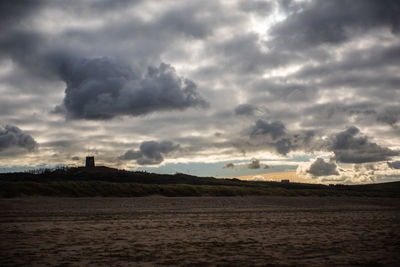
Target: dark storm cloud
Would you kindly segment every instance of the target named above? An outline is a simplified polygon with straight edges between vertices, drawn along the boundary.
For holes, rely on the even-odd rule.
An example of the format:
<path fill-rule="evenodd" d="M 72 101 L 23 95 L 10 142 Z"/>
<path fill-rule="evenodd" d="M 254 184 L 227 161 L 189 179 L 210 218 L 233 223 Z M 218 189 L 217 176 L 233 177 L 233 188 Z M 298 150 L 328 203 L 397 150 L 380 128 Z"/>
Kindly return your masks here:
<path fill-rule="evenodd" d="M 260 161 L 260 160 L 254 158 L 250 161 L 252 162 L 248 164 L 247 167 L 249 169 L 259 169 L 261 168 Z"/>
<path fill-rule="evenodd" d="M 39 0 L 24 0 L 12 1 L 2 0 L 0 3 L 0 29 L 6 29 L 13 25 L 13 24 L 17 24 L 21 23 L 24 19 L 33 13 L 41 7 L 45 1 Z"/>
<path fill-rule="evenodd" d="M 238 105 L 234 110 L 235 114 L 238 115 L 244 115 L 249 116 L 254 115 L 257 110 L 258 110 L 256 106 L 249 104 L 240 104 L 242 105 Z"/>
<path fill-rule="evenodd" d="M 197 91 L 197 86 L 193 81 L 178 76 L 173 67 L 169 64 L 161 63 L 159 67 L 149 67 L 145 74 L 136 73 L 127 65 L 108 58 L 78 59 L 67 51 L 54 51 L 43 54 L 39 51 L 40 43 L 45 43 L 39 34 L 17 33 L 12 36 L 0 39 L 0 46 L 27 68 L 42 76 L 60 77 L 68 85 L 65 91 L 64 108 L 68 117 L 74 119 L 109 119 L 119 115 L 130 115 L 135 116 L 142 115 L 157 111 L 178 110 L 183 110 L 190 107 L 207 107 L 208 103 Z M 57 110 L 63 110 L 60 106 Z"/>
<path fill-rule="evenodd" d="M 300 12 L 295 13 L 282 23 L 276 25 L 271 32 L 275 39 L 274 41 L 275 45 L 281 45 L 298 49 L 311 48 L 308 46 L 327 43 L 330 44 L 338 44 L 346 41 L 354 35 L 360 33 L 379 27 L 387 27 L 391 30 L 393 34 L 398 34 L 400 29 L 400 2 L 396 0 L 379 1 L 371 0 L 339 0 L 335 1 L 315 0 L 306 5 Z"/>
<path fill-rule="evenodd" d="M 393 169 L 400 169 L 400 161 L 395 161 L 391 162 L 387 162 L 388 166 Z"/>
<path fill-rule="evenodd" d="M 141 143 L 139 150 L 128 150 L 125 154 L 120 157 L 121 160 L 136 160 L 136 163 L 140 165 L 155 165 L 160 163 L 164 161 L 164 156 L 171 152 L 178 150 L 180 146 L 169 141 L 155 142 L 157 141 L 146 141 Z"/>
<path fill-rule="evenodd" d="M 26 152 L 30 152 L 36 149 L 38 145 L 34 139 L 30 135 L 25 133 L 17 127 L 15 126 L 9 125 L 1 126 L 0 124 L 0 153 L 4 151 L 9 149 L 20 148 L 26 151 Z"/>
<path fill-rule="evenodd" d="M 99 58 L 95 59 L 86 59 L 75 62 L 63 68 L 61 75 L 67 85 L 64 103 L 68 118 L 79 119 L 109 119 L 119 115 L 131 115 L 135 116 L 147 114 L 155 111 L 170 110 L 183 110 L 190 107 L 206 107 L 207 103 L 197 92 L 196 84 L 190 80 L 179 77 L 176 73 L 174 68 L 167 64 L 161 63 L 159 68 L 149 67 L 147 73 L 142 76 L 133 72 L 129 67 L 115 62 L 107 58 Z"/>
<path fill-rule="evenodd" d="M 21 64 L 28 69 L 34 70 L 33 67 L 37 62 L 38 68 L 41 69 L 40 61 L 38 59 L 37 54 L 40 52 L 38 51 L 42 43 L 43 45 L 45 40 L 41 34 L 34 32 L 27 31 L 21 30 L 17 30 L 13 31 L 8 31 L 0 32 L 0 55 L 3 57 L 9 57 Z"/>
<path fill-rule="evenodd" d="M 331 140 L 332 144 L 328 148 L 335 153 L 334 159 L 339 162 L 346 163 L 361 163 L 383 161 L 388 160 L 392 157 L 398 155 L 399 153 L 388 148 L 382 147 L 375 143 L 369 141 L 367 137 L 360 134 L 360 130 L 353 126 L 344 131 L 337 134 L 331 136 Z"/>
<path fill-rule="evenodd" d="M 197 91 L 197 86 L 193 81 L 178 76 L 174 68 L 170 65 L 162 63 L 157 67 L 148 67 L 147 71 L 143 71 L 144 65 L 140 71 L 134 70 L 129 66 L 109 57 L 102 57 L 84 56 L 88 41 L 99 43 L 91 50 L 107 54 L 109 51 L 98 49 L 110 42 L 110 38 L 117 38 L 125 36 L 127 32 L 132 32 L 134 25 L 139 33 L 150 32 L 156 36 L 158 32 L 172 38 L 172 31 L 183 33 L 188 36 L 197 37 L 204 37 L 212 30 L 207 22 L 207 16 L 194 15 L 197 11 L 193 5 L 184 5 L 184 7 L 170 10 L 151 22 L 138 21 L 138 23 L 131 23 L 125 29 L 119 22 L 111 24 L 119 29 L 110 32 L 120 32 L 121 36 L 107 36 L 108 40 L 94 40 L 109 28 L 101 28 L 97 31 L 86 32 L 82 30 L 77 30 L 85 40 L 72 39 L 73 35 L 69 31 L 59 33 L 55 39 L 34 30 L 28 30 L 23 27 L 16 29 L 8 29 L 0 35 L 0 55 L 12 59 L 25 69 L 45 79 L 53 79 L 61 78 L 67 85 L 63 105 L 57 107 L 56 111 L 65 113 L 69 119 L 110 119 L 116 116 L 123 115 L 137 116 L 159 111 L 182 110 L 192 107 L 207 107 L 208 103 Z M 97 5 L 98 9 L 105 9 L 109 4 L 102 1 L 92 1 L 90 6 Z M 11 14 L 16 13 L 26 16 L 20 9 L 19 5 L 9 5 Z M 117 1 L 111 8 L 127 5 L 126 1 Z M 149 44 L 161 43 L 144 38 L 146 44 L 142 47 L 149 47 Z M 138 51 L 151 59 L 152 51 Z M 63 37 L 66 42 L 56 42 Z M 72 47 L 69 42 L 75 43 Z"/>
<path fill-rule="evenodd" d="M 337 165 L 333 162 L 325 162 L 324 159 L 320 158 L 317 158 L 310 166 L 307 172 L 313 175 L 314 176 L 324 176 L 335 175 L 339 175 L 339 173 L 337 169 Z"/>

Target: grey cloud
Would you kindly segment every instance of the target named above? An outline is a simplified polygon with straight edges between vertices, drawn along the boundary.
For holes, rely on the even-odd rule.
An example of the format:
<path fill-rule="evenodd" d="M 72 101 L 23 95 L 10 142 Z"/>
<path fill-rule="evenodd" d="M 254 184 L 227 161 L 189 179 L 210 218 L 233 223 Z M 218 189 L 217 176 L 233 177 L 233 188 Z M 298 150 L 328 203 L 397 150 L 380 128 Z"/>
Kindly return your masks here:
<path fill-rule="evenodd" d="M 367 137 L 360 134 L 359 129 L 353 126 L 344 131 L 337 134 L 331 136 L 331 140 L 332 144 L 328 148 L 335 153 L 334 159 L 340 162 L 347 163 L 361 163 L 383 161 L 388 160 L 392 157 L 397 155 L 400 153 L 398 151 L 394 151 L 388 148 L 382 147 L 375 143 L 369 141 Z"/>
<path fill-rule="evenodd" d="M 81 159 L 77 156 L 75 156 L 70 159 L 74 161 L 78 161 Z"/>
<path fill-rule="evenodd" d="M 142 2 L 142 0 L 115 0 L 111 1 L 105 0 L 96 0 L 91 3 L 91 7 L 100 11 L 109 11 L 110 9 L 113 10 L 123 8 L 125 8 L 130 5 L 135 4 Z"/>
<path fill-rule="evenodd" d="M 180 146 L 169 141 L 163 141 L 159 142 L 153 141 L 146 141 L 141 143 L 139 150 L 128 150 L 125 154 L 120 157 L 121 160 L 136 160 L 136 163 L 140 165 L 155 165 L 160 163 L 164 161 L 164 156 L 174 151 L 178 150 Z"/>
<path fill-rule="evenodd" d="M 274 150 L 278 153 L 284 155 L 292 151 L 300 150 L 305 151 L 313 151 L 320 148 L 321 144 L 315 140 L 315 133 L 312 131 L 288 132 L 284 124 L 280 121 L 270 122 L 260 119 L 246 131 L 250 139 L 247 142 L 241 143 L 241 149 L 247 149 L 254 150 L 267 149 Z"/>
<path fill-rule="evenodd" d="M 233 163 L 228 163 L 222 167 L 223 169 L 234 168 L 235 166 L 235 164 Z"/>
<path fill-rule="evenodd" d="M 38 145 L 31 135 L 25 133 L 16 126 L 9 125 L 1 126 L 0 124 L 0 153 L 5 151 L 9 149 L 22 149 L 26 152 L 30 152 L 36 149 Z"/>
<path fill-rule="evenodd" d="M 156 4 L 161 8 L 153 13 L 154 17 L 143 19 L 141 8 L 137 8 L 131 9 L 129 13 L 122 13 L 117 20 L 115 16 L 107 23 L 95 30 L 89 29 L 69 29 L 62 34 L 62 37 L 85 51 L 86 58 L 90 55 L 106 55 L 124 58 L 128 56 L 141 64 L 150 65 L 161 61 L 165 58 L 165 54 L 177 49 L 173 56 L 185 60 L 192 55 L 182 47 L 182 42 L 187 43 L 187 41 L 192 39 L 201 40 L 213 35 L 213 31 L 220 25 L 224 24 L 227 16 L 222 12 L 219 3 L 214 1 L 208 2 L 191 1 L 191 2 L 170 3 L 164 2 Z M 87 46 L 92 43 L 96 43 L 96 46 Z M 113 40 L 118 40 L 118 42 L 113 42 Z M 105 20 L 110 19 L 106 16 Z M 93 13 L 88 15 L 92 17 Z"/>
<path fill-rule="evenodd" d="M 255 158 L 252 158 L 250 163 L 246 164 L 237 164 L 231 163 L 233 162 L 228 163 L 221 168 L 224 169 L 232 169 L 238 167 L 246 169 L 261 169 L 262 165 L 261 163 L 260 165 L 260 160 Z M 271 168 L 267 165 L 264 165 L 264 169 L 266 169 Z"/>
<path fill-rule="evenodd" d="M 72 140 L 58 140 L 54 141 L 41 143 L 41 146 L 44 147 L 59 147 L 65 149 L 66 149 L 75 145 L 76 145 L 76 141 Z"/>
<path fill-rule="evenodd" d="M 294 74 L 296 78 L 304 79 L 319 78 L 323 77 L 324 79 L 321 85 L 328 86 L 337 86 L 341 81 L 342 85 L 345 82 L 354 86 L 356 81 L 353 81 L 352 77 L 358 77 L 359 71 L 373 70 L 375 71 L 379 68 L 390 66 L 397 66 L 400 59 L 400 46 L 397 44 L 387 46 L 378 46 L 365 48 L 345 50 L 343 54 L 343 60 L 331 60 L 328 62 L 320 62 L 323 64 L 316 64 L 308 65 Z M 359 81 L 359 84 L 364 85 L 363 81 Z M 367 74 L 365 77 L 369 77 Z"/>
<path fill-rule="evenodd" d="M 395 161 L 391 162 L 387 162 L 388 166 L 393 169 L 400 169 L 400 161 Z"/>
<path fill-rule="evenodd" d="M 249 1 L 243 0 L 239 2 L 239 7 L 242 11 L 255 13 L 261 16 L 265 16 L 270 14 L 273 10 L 274 6 L 273 7 L 273 2 L 260 0 L 253 1 Z"/>
<path fill-rule="evenodd" d="M 40 60 L 38 60 L 37 54 L 39 53 L 40 45 L 44 43 L 44 38 L 41 34 L 31 31 L 19 30 L 9 31 L 4 31 L 0 36 L 0 55 L 3 57 L 10 57 L 28 69 L 35 71 L 33 67 L 37 62 L 37 67 L 41 66 Z"/>
<path fill-rule="evenodd" d="M 142 76 L 134 72 L 127 66 L 119 64 L 112 60 L 107 58 L 97 58 L 95 59 L 84 59 L 63 66 L 61 73 L 62 79 L 66 82 L 67 86 L 65 93 L 64 105 L 69 118 L 76 119 L 110 119 L 119 115 L 128 115 L 137 116 L 146 114 L 157 111 L 174 110 L 182 110 L 192 107 L 207 107 L 207 102 L 198 94 L 196 84 L 190 80 L 179 77 L 176 73 L 174 68 L 167 64 L 162 63 L 158 68 L 149 67 L 147 73 Z"/>
<path fill-rule="evenodd" d="M 109 119 L 121 115 L 130 115 L 134 116 L 143 115 L 157 111 L 176 110 L 182 110 L 192 107 L 207 107 L 209 103 L 198 93 L 196 84 L 192 81 L 178 76 L 172 66 L 163 63 L 158 67 L 149 67 L 146 73 L 134 70 L 130 66 L 109 58 L 93 58 L 95 54 L 111 54 L 115 51 L 126 51 L 120 47 L 111 51 L 106 48 L 111 39 L 118 39 L 127 36 L 127 32 L 136 31 L 140 36 L 129 36 L 128 39 L 135 37 L 134 45 L 144 40 L 143 49 L 147 49 L 152 44 L 159 44 L 158 40 L 151 41 L 142 34 L 151 32 L 155 36 L 160 36 L 161 32 L 167 38 L 157 37 L 168 43 L 168 38 L 175 38 L 173 32 L 182 33 L 186 36 L 202 38 L 212 31 L 206 12 L 197 12 L 196 5 L 184 5 L 176 9 L 171 9 L 151 22 L 138 21 L 138 23 L 131 23 L 124 28 L 120 21 L 114 25 L 118 30 L 108 29 L 112 32 L 119 32 L 121 36 L 111 36 L 99 33 L 109 31 L 104 28 L 94 31 L 77 30 L 75 35 L 70 31 L 59 33 L 56 38 L 51 38 L 33 30 L 22 29 L 9 29 L 6 33 L 0 34 L 0 53 L 2 57 L 10 57 L 21 66 L 40 76 L 52 79 L 61 78 L 67 85 L 63 106 L 59 106 L 54 110 L 60 113 L 65 112 L 68 118 L 75 119 Z M 135 46 L 129 50 L 133 50 L 146 57 L 146 62 L 160 51 L 143 51 Z M 103 1 L 94 1 L 90 3 L 92 8 L 97 5 L 99 9 L 106 8 L 108 4 Z M 111 6 L 125 6 L 128 1 L 119 1 Z M 86 49 L 89 41 L 98 45 Z M 96 40 L 96 37 L 107 36 L 106 40 Z M 144 61 L 140 59 L 136 64 L 140 64 Z M 61 38 L 65 42 L 57 42 Z"/>
<path fill-rule="evenodd" d="M 250 161 L 252 162 L 248 164 L 247 167 L 247 168 L 252 169 L 259 169 L 261 168 L 260 161 L 260 160 L 254 158 Z"/>
<path fill-rule="evenodd" d="M 9 28 L 13 24 L 17 24 L 22 22 L 24 18 L 30 15 L 37 10 L 43 5 L 45 1 L 39 0 L 26 0 L 10 1 L 4 0 L 6 1 L 0 1 L 0 29 L 4 29 Z"/>
<path fill-rule="evenodd" d="M 333 162 L 325 162 L 324 159 L 320 158 L 317 158 L 310 166 L 308 170 L 306 171 L 316 177 L 321 176 L 339 175 L 339 173 L 337 169 L 337 165 Z"/>
<path fill-rule="evenodd" d="M 396 0 L 379 1 L 371 0 L 354 0 L 350 1 L 346 0 L 329 1 L 321 0 L 313 0 L 299 12 L 295 13 L 286 20 L 275 26 L 271 32 L 275 37 L 274 43 L 278 46 L 280 45 L 299 48 L 309 48 L 310 45 L 317 45 L 325 43 L 332 44 L 338 44 L 348 40 L 357 32 L 364 32 L 374 28 L 383 27 L 389 27 L 394 34 L 399 33 L 400 27 L 400 21 L 399 17 L 400 11 L 400 3 Z"/>
<path fill-rule="evenodd" d="M 396 123 L 400 121 L 400 107 L 398 106 L 388 106 L 390 107 L 386 107 L 385 109 L 378 113 L 377 117 L 377 121 L 380 122 L 382 122 L 388 124 L 392 126 L 395 126 Z"/>
<path fill-rule="evenodd" d="M 324 140 L 313 131 L 303 131 L 296 133 L 288 132 L 282 122 L 277 121 L 272 123 L 262 120 L 258 120 L 255 125 L 248 129 L 250 140 L 246 142 L 242 142 L 240 148 L 245 150 L 247 149 L 254 150 L 269 149 L 274 150 L 278 153 L 284 155 L 292 151 L 303 151 L 307 152 L 322 151 L 332 151 L 334 154 L 334 160 L 345 163 L 359 163 L 383 161 L 388 160 L 394 156 L 399 155 L 399 152 L 381 146 L 368 140 L 366 136 L 361 135 L 359 129 L 353 126 L 344 131 L 330 136 L 329 140 Z"/>
<path fill-rule="evenodd" d="M 165 31 L 173 32 L 194 38 L 204 38 L 212 33 L 213 29 L 210 24 L 208 20 L 213 20 L 214 24 L 216 21 L 211 17 L 206 16 L 202 16 L 196 12 L 198 7 L 194 6 L 185 6 L 187 7 L 172 10 L 168 12 L 157 21 L 154 25 L 155 28 L 163 29 Z"/>
<path fill-rule="evenodd" d="M 301 123 L 304 126 L 320 127 L 323 128 L 327 126 L 334 125 L 347 124 L 350 118 L 355 118 L 359 121 L 364 118 L 368 118 L 369 122 L 376 117 L 377 110 L 377 105 L 373 103 L 367 102 L 346 104 L 334 102 L 329 103 L 319 104 L 304 109 L 302 113 L 305 115 Z"/>
<path fill-rule="evenodd" d="M 292 0 L 281 0 L 277 1 L 277 3 L 279 6 L 282 12 L 283 12 L 290 15 L 291 14 L 298 12 L 307 6 L 307 4 L 303 2 L 300 2 Z"/>
<path fill-rule="evenodd" d="M 250 116 L 254 115 L 257 110 L 258 110 L 256 106 L 249 104 L 240 104 L 242 105 L 238 105 L 234 110 L 235 114 L 238 115 L 243 115 Z"/>
<path fill-rule="evenodd" d="M 257 119 L 255 126 L 253 126 L 250 130 L 250 136 L 252 137 L 270 135 L 274 141 L 276 139 L 279 137 L 283 136 L 285 133 L 285 127 L 282 122 L 278 121 L 273 122 L 269 123 L 266 121 L 259 119 L 258 121 Z"/>
<path fill-rule="evenodd" d="M 255 95 L 253 101 L 256 101 L 261 98 L 264 101 L 272 102 L 273 101 L 298 102 L 309 102 L 318 97 L 318 91 L 316 87 L 311 84 L 304 84 L 292 82 L 282 81 L 278 79 L 261 79 L 253 83 L 253 88 L 255 93 L 260 93 L 263 95 Z M 265 96 L 266 92 L 268 94 Z"/>
<path fill-rule="evenodd" d="M 202 69 L 203 74 L 206 73 L 206 77 L 214 75 L 218 77 L 222 74 L 227 74 L 226 71 L 233 72 L 241 77 L 245 75 L 253 75 L 260 74 L 269 69 L 275 68 L 291 62 L 294 62 L 304 60 L 304 56 L 295 52 L 276 49 L 271 52 L 265 52 L 265 44 L 260 40 L 260 36 L 254 33 L 244 33 L 223 41 L 210 44 L 207 52 L 212 53 L 216 60 L 217 58 L 220 65 L 208 67 L 211 69 Z"/>

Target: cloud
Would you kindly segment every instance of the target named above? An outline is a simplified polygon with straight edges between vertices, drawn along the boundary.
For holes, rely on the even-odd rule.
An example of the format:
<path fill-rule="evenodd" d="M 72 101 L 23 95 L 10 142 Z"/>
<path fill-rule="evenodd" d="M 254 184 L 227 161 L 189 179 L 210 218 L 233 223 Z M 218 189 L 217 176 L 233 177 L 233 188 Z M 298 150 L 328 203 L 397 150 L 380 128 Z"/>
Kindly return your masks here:
<path fill-rule="evenodd" d="M 115 28 L 101 27 L 96 31 L 90 31 L 79 27 L 75 30 L 70 29 L 62 31 L 55 37 L 50 34 L 43 33 L 40 28 L 34 29 L 29 27 L 28 15 L 39 7 L 39 2 L 33 5 L 33 1 L 22 1 L 22 4 L 1 4 L 9 15 L 10 19 L 17 21 L 23 18 L 25 22 L 18 27 L 8 27 L 0 35 L 0 53 L 2 57 L 11 58 L 22 68 L 44 79 L 52 80 L 59 78 L 67 84 L 63 106 L 58 106 L 55 110 L 59 112 L 65 112 L 68 119 L 109 119 L 123 115 L 138 116 L 160 111 L 183 110 L 192 107 L 206 107 L 210 104 L 198 93 L 197 86 L 193 81 L 179 76 L 171 65 L 162 63 L 157 67 L 153 67 L 146 62 L 161 62 L 152 54 L 157 52 L 147 51 L 137 52 L 141 48 L 129 49 L 147 59 L 140 58 L 136 61 L 130 59 L 126 61 L 134 62 L 143 69 L 150 65 L 145 71 L 134 69 L 116 58 L 127 58 L 123 51 L 129 52 L 114 43 L 115 49 L 106 49 L 108 42 L 117 37 L 125 37 L 133 31 L 140 35 L 140 39 L 135 35 L 135 44 L 141 44 L 144 39 L 143 49 L 148 49 L 150 43 L 158 45 L 158 41 L 150 42 L 147 37 L 142 35 L 149 31 L 157 37 L 156 32 L 163 33 L 170 38 L 183 32 L 185 36 L 201 38 L 209 34 L 212 29 L 205 16 L 192 16 L 196 11 L 195 6 L 186 5 L 178 10 L 173 8 L 156 19 L 147 22 L 139 20 L 126 25 L 121 21 L 107 25 L 114 25 Z M 103 1 L 96 1 L 87 8 L 105 11 L 108 7 L 117 8 L 127 5 L 128 1 L 119 1 L 114 5 L 108 4 Z M 60 6 L 49 4 L 46 8 L 50 10 L 59 8 L 64 5 L 60 2 Z M 80 5 L 76 3 L 70 7 L 66 7 L 68 11 L 79 9 Z M 87 42 L 97 43 L 88 50 Z M 119 36 L 109 36 L 112 32 Z M 85 14 L 87 10 L 79 10 Z M 92 18 L 89 14 L 87 20 Z M 8 15 L 1 18 L 7 19 Z"/>
<path fill-rule="evenodd" d="M 243 104 L 239 105 L 234 109 L 235 115 L 241 115 L 250 116 L 254 115 L 257 110 L 258 112 L 258 108 L 256 106 L 249 104 Z"/>
<path fill-rule="evenodd" d="M 179 144 L 175 144 L 169 141 L 163 141 L 159 142 L 153 141 L 146 141 L 141 143 L 139 150 L 128 150 L 125 154 L 120 157 L 121 160 L 136 160 L 136 163 L 140 165 L 155 165 L 159 164 L 164 161 L 164 156 L 170 153 L 179 149 Z"/>
<path fill-rule="evenodd" d="M 66 66 L 62 71 L 61 75 L 67 86 L 65 93 L 64 105 L 69 118 L 76 119 L 110 119 L 119 115 L 130 115 L 135 116 L 144 115 L 155 111 L 176 110 L 182 110 L 192 107 L 207 107 L 207 102 L 198 94 L 196 84 L 190 80 L 179 77 L 172 66 L 161 62 L 159 68 L 149 67 L 147 73 L 142 76 L 133 72 L 130 68 L 107 58 L 98 58 L 94 59 L 83 59 Z"/>
<path fill-rule="evenodd" d="M 223 169 L 234 168 L 235 166 L 235 164 L 230 162 L 231 163 L 228 163 L 222 167 Z"/>
<path fill-rule="evenodd" d="M 272 2 L 269 2 L 260 0 L 254 1 L 249 1 L 243 0 L 239 2 L 239 9 L 245 12 L 249 12 L 257 14 L 261 16 L 265 16 L 270 14 L 273 10 L 273 6 L 274 7 Z"/>
<path fill-rule="evenodd" d="M 325 162 L 324 159 L 321 158 L 317 158 L 310 166 L 307 172 L 314 176 L 322 176 L 339 175 L 339 173 L 337 169 L 337 165 L 333 162 Z"/>
<path fill-rule="evenodd" d="M 398 143 L 400 125 L 398 68 L 400 59 L 398 1 L 350 0 L 326 1 L 322 0 L 236 1 L 107 1 L 103 0 L 71 1 L 0 1 L 0 94 L 0 120 L 30 130 L 30 134 L 43 140 L 38 156 L 30 156 L 26 165 L 39 160 L 57 160 L 50 155 L 59 154 L 59 162 L 70 162 L 72 157 L 82 154 L 82 145 L 95 147 L 109 164 L 125 164 L 115 159 L 131 147 L 132 162 L 142 157 L 139 145 L 129 140 L 169 140 L 180 144 L 182 148 L 167 155 L 182 161 L 221 161 L 220 167 L 235 159 L 235 169 L 243 171 L 252 157 L 274 153 L 288 161 L 292 152 L 334 156 L 337 164 L 353 162 L 361 154 L 359 161 L 381 160 L 389 170 L 387 163 L 398 159 L 391 156 Z M 369 137 L 359 133 L 352 136 L 349 148 L 336 146 L 336 136 L 349 125 L 355 125 Z M 7 164 L 20 164 L 8 154 Z M 206 100 L 211 107 L 205 111 L 196 109 L 206 105 Z M 238 163 L 245 153 L 248 160 Z M 51 112 L 57 104 L 58 115 Z M 364 137 L 364 144 L 354 144 Z"/>
<path fill-rule="evenodd" d="M 379 112 L 377 117 L 377 121 L 385 123 L 391 125 L 392 127 L 396 127 L 396 123 L 400 121 L 400 107 L 396 106 L 388 106 L 390 107 L 386 107 L 383 111 Z"/>
<path fill-rule="evenodd" d="M 260 119 L 255 122 L 255 124 L 246 130 L 249 140 L 243 142 L 238 145 L 244 150 L 261 150 L 266 149 L 271 151 L 275 151 L 279 154 L 284 155 L 292 151 L 300 150 L 307 151 L 313 151 L 320 145 L 315 138 L 315 133 L 311 131 L 288 132 L 284 124 L 280 121 L 269 122 L 265 120 Z"/>
<path fill-rule="evenodd" d="M 4 29 L 8 28 L 14 24 L 20 23 L 24 18 L 29 16 L 37 10 L 43 5 L 44 1 L 40 0 L 33 1 L 29 0 L 20 0 L 18 1 L 0 1 L 0 29 Z"/>
<path fill-rule="evenodd" d="M 389 160 L 394 156 L 399 155 L 399 152 L 381 146 L 373 142 L 369 141 L 367 137 L 361 134 L 358 128 L 352 126 L 341 132 L 333 134 L 327 139 L 322 138 L 324 132 L 306 131 L 292 132 L 287 130 L 284 124 L 280 121 L 270 122 L 259 119 L 256 123 L 247 130 L 250 139 L 241 143 L 241 149 L 246 150 L 261 150 L 265 149 L 275 151 L 280 154 L 285 155 L 292 151 L 302 151 L 312 153 L 318 151 L 334 152 L 333 160 L 344 163 L 359 163 L 383 161 Z"/>
<path fill-rule="evenodd" d="M 306 49 L 316 45 L 325 44 L 339 44 L 345 42 L 355 35 L 363 33 L 375 28 L 384 27 L 389 28 L 393 34 L 398 34 L 400 29 L 400 20 L 398 15 L 400 11 L 400 3 L 396 0 L 381 1 L 369 0 L 352 0 L 354 1 L 343 0 L 331 1 L 319 0 L 310 1 L 308 5 L 304 5 L 302 10 L 289 16 L 288 19 L 277 25 L 272 29 L 271 34 L 275 37 L 274 44 L 298 49 Z"/>
<path fill-rule="evenodd" d="M 352 126 L 343 131 L 331 136 L 331 142 L 329 149 L 335 153 L 334 159 L 339 162 L 348 163 L 361 163 L 383 161 L 389 160 L 390 158 L 399 154 L 399 152 L 391 150 L 392 149 L 382 147 L 375 143 L 369 141 L 366 136 L 360 135 L 360 130 L 356 127 Z"/>
<path fill-rule="evenodd" d="M 257 119 L 255 126 L 253 126 L 250 130 L 250 135 L 251 137 L 262 136 L 268 135 L 268 136 L 272 137 L 273 141 L 285 134 L 285 127 L 282 122 L 278 121 L 272 122 L 270 123 L 264 120 L 260 119 L 258 121 Z"/>
<path fill-rule="evenodd" d="M 394 161 L 392 162 L 387 162 L 387 164 L 390 168 L 395 169 L 400 169 L 400 161 Z"/>
<path fill-rule="evenodd" d="M 259 169 L 261 168 L 260 161 L 260 160 L 254 158 L 250 161 L 252 162 L 248 164 L 247 167 L 249 169 Z"/>
<path fill-rule="evenodd" d="M 31 152 L 36 149 L 38 145 L 31 135 L 25 133 L 16 126 L 9 125 L 1 126 L 0 124 L 0 153 L 5 152 L 7 153 L 14 149 L 22 150 L 22 152 Z"/>

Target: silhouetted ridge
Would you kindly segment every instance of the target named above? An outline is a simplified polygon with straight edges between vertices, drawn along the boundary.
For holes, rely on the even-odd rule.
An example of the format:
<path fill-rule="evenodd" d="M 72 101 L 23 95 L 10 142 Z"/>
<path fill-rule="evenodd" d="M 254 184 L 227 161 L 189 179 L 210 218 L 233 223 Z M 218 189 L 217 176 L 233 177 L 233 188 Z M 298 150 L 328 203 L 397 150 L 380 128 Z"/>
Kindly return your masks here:
<path fill-rule="evenodd" d="M 126 171 L 102 166 L 88 168 L 82 167 L 71 168 L 43 169 L 26 172 L 6 173 L 0 174 L 0 197 L 9 197 L 25 195 L 68 196 L 143 196 L 157 194 L 168 196 L 200 196 L 204 195 L 227 196 L 260 195 L 303 196 L 361 196 L 400 197 L 400 182 L 395 182 L 379 184 L 355 185 L 331 185 L 284 182 L 244 181 L 235 178 L 229 179 L 219 179 L 212 177 L 199 177 L 181 173 L 177 173 L 173 175 Z"/>

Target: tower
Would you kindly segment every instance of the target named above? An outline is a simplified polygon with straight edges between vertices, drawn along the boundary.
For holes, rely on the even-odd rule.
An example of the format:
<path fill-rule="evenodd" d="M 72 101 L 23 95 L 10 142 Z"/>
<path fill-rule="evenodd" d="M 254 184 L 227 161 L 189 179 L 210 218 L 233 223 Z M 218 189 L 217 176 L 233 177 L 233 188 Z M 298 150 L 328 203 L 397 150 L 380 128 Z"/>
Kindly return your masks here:
<path fill-rule="evenodd" d="M 86 168 L 91 167 L 95 167 L 95 163 L 94 156 L 87 156 L 86 159 L 86 164 L 85 166 Z"/>

